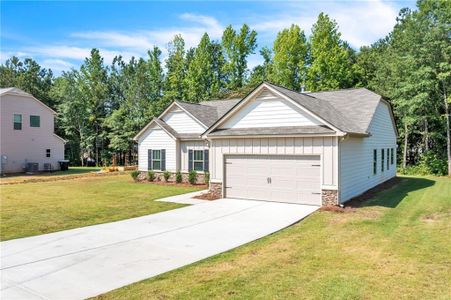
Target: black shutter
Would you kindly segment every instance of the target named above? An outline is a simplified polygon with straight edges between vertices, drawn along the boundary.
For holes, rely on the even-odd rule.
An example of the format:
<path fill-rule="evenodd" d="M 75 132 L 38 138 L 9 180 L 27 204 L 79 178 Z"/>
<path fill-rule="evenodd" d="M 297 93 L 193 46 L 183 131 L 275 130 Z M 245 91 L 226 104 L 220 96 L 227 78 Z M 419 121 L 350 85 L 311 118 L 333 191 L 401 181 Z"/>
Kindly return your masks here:
<path fill-rule="evenodd" d="M 193 150 L 189 150 L 188 153 L 188 171 L 192 171 L 193 169 Z"/>
<path fill-rule="evenodd" d="M 161 149 L 161 170 L 164 171 L 166 170 L 166 156 L 165 149 Z"/>
<path fill-rule="evenodd" d="M 152 149 L 148 149 L 148 170 L 152 170 Z"/>
<path fill-rule="evenodd" d="M 204 150 L 204 170 L 205 172 L 209 172 L 209 150 Z"/>

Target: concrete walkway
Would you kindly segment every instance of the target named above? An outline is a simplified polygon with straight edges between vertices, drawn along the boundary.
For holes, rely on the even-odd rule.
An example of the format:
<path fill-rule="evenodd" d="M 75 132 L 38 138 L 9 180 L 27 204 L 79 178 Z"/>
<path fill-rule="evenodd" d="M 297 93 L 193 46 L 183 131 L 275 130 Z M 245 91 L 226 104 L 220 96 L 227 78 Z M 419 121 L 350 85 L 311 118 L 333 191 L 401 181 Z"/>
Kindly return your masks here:
<path fill-rule="evenodd" d="M 49 234 L 3 242 L 0 244 L 1 256 L 1 299 L 81 299 L 93 296 L 175 269 L 236 247 L 273 233 L 298 221 L 315 211 L 319 207 L 292 204 L 232 199 L 221 199 L 151 215 L 110 223 L 86 227 Z"/>

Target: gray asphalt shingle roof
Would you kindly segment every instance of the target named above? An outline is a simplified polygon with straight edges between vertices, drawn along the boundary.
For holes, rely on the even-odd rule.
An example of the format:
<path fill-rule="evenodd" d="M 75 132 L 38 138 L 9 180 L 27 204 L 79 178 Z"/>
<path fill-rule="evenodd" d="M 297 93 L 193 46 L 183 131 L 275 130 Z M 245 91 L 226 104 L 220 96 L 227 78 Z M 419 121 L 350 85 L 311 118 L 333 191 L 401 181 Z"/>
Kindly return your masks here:
<path fill-rule="evenodd" d="M 353 89 L 348 89 L 332 91 L 314 92 L 308 94 L 311 96 L 328 102 L 344 115 L 351 122 L 363 132 L 367 132 L 371 121 L 381 97 L 381 96 L 365 88 L 355 88 Z"/>
<path fill-rule="evenodd" d="M 235 104 L 242 99 L 228 99 L 226 100 L 218 100 L 204 101 L 197 104 L 195 103 L 190 103 L 179 101 L 176 102 L 197 119 L 209 128 L 212 125 L 221 117 L 235 105 Z"/>
<path fill-rule="evenodd" d="M 321 134 L 334 133 L 335 131 L 328 128 L 324 126 L 290 126 L 288 127 L 271 127 L 249 128 L 219 129 L 209 134 L 209 136 L 246 136 L 250 135 L 255 136 L 260 136 L 283 135 L 299 135 L 312 134 L 310 135 Z"/>
<path fill-rule="evenodd" d="M 365 88 L 358 88 L 318 92 L 300 93 L 266 82 L 266 85 L 297 103 L 312 113 L 343 132 L 358 134 L 368 134 L 368 129 L 378 104 L 381 99 L 381 96 Z M 222 100 L 203 101 L 197 104 L 177 101 L 178 106 L 179 105 L 206 126 L 211 127 L 233 107 L 244 99 L 228 99 Z M 312 127 L 301 127 L 257 128 L 216 130 L 210 133 L 211 136 L 232 135 L 267 135 L 290 134 L 310 134 L 329 133 L 333 131 L 322 126 L 314 126 Z M 170 126 L 160 119 L 157 119 L 160 125 L 164 126 L 167 131 L 179 138 L 197 138 L 196 134 L 188 134 L 184 137 L 173 130 Z"/>
<path fill-rule="evenodd" d="M 351 104 L 347 101 L 349 97 L 338 97 L 343 100 L 343 104 L 335 106 L 329 101 L 329 97 L 316 97 L 311 94 L 299 93 L 273 84 L 267 83 L 268 85 L 291 99 L 326 121 L 332 125 L 345 132 L 365 134 L 366 132 L 366 128 L 356 121 L 353 114 L 349 114 L 352 108 L 344 110 L 343 107 L 346 107 Z M 363 102 L 366 100 L 364 99 L 355 100 L 354 102 Z M 334 92 L 339 95 L 343 90 Z"/>

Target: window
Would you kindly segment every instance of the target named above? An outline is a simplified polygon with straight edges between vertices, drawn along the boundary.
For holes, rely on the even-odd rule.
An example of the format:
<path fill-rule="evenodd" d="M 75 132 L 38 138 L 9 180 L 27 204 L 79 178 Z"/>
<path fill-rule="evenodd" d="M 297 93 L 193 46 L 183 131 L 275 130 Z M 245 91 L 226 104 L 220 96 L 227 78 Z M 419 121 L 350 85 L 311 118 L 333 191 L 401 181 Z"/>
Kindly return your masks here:
<path fill-rule="evenodd" d="M 32 115 L 30 115 L 30 127 L 40 127 L 40 116 Z"/>
<path fill-rule="evenodd" d="M 161 150 L 152 150 L 152 169 L 155 170 L 161 170 Z"/>
<path fill-rule="evenodd" d="M 14 130 L 21 130 L 22 128 L 22 115 L 20 114 L 14 114 L 14 118 L 13 122 Z"/>
<path fill-rule="evenodd" d="M 203 171 L 204 169 L 204 151 L 202 150 L 194 150 L 193 153 L 193 170 L 198 171 Z"/>
<path fill-rule="evenodd" d="M 384 149 L 381 149 L 381 172 L 384 172 L 384 156 L 385 152 Z"/>
<path fill-rule="evenodd" d="M 46 156 L 47 158 L 51 157 L 51 149 L 46 149 Z"/>
<path fill-rule="evenodd" d="M 391 148 L 390 161 L 392 166 L 394 163 L 394 148 Z"/>
<path fill-rule="evenodd" d="M 375 148 L 373 151 L 373 175 L 377 174 L 377 151 Z"/>
<path fill-rule="evenodd" d="M 387 155 L 386 159 L 387 157 L 386 161 L 387 165 L 387 170 L 389 170 L 390 161 L 389 152 L 390 154 L 390 150 L 391 149 L 387 148 Z"/>

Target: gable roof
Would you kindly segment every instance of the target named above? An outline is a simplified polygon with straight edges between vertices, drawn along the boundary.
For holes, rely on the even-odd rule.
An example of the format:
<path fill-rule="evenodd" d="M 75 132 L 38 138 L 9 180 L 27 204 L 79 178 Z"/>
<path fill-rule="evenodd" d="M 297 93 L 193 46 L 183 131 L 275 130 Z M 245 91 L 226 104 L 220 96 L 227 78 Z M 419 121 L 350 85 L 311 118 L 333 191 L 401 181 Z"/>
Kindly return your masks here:
<path fill-rule="evenodd" d="M 365 88 L 358 88 L 309 93 L 301 93 L 267 82 L 263 82 L 240 101 L 225 114 L 221 117 L 203 133 L 208 135 L 212 133 L 221 122 L 232 114 L 233 109 L 239 106 L 264 87 L 297 104 L 332 128 L 345 133 L 360 135 L 368 135 L 368 129 L 373 116 L 380 101 L 384 101 L 381 96 Z"/>
<path fill-rule="evenodd" d="M 174 139 L 178 138 L 177 137 L 177 132 L 176 134 L 175 130 L 162 120 L 154 117 L 143 129 L 134 136 L 133 140 L 137 141 L 139 137 L 151 127 L 151 125 L 155 123 L 156 124 L 165 131 Z"/>
<path fill-rule="evenodd" d="M 220 122 L 229 117 L 239 106 L 264 87 L 284 98 L 292 102 L 310 114 L 316 117 L 336 132 L 340 132 L 359 135 L 368 135 L 369 126 L 378 105 L 381 101 L 385 101 L 381 96 L 365 88 L 357 88 L 329 91 L 302 93 L 296 92 L 268 82 L 263 82 L 245 97 L 241 99 L 233 99 L 205 101 L 198 103 L 190 103 L 179 101 L 173 102 L 208 128 L 202 135 L 192 134 L 179 134 L 160 118 L 156 118 L 156 122 L 173 136 L 176 138 L 198 138 L 206 134 L 213 136 L 238 135 L 254 134 L 255 135 L 268 134 L 272 130 L 277 134 L 280 130 L 274 128 L 258 130 L 253 128 L 247 131 L 243 129 L 237 130 L 220 130 L 216 129 Z M 325 128 L 320 126 L 315 128 L 295 129 L 291 128 L 290 131 L 294 134 L 329 134 L 331 131 L 323 129 Z M 147 129 L 149 124 L 133 139 L 135 139 Z M 393 115 L 391 115 L 394 127 L 396 131 L 396 126 L 394 123 Z M 389 112 L 392 114 L 391 107 Z"/>
<path fill-rule="evenodd" d="M 15 95 L 20 96 L 29 97 L 33 99 L 43 106 L 49 110 L 54 114 L 58 114 L 54 110 L 45 104 L 41 101 L 36 98 L 31 94 L 24 91 L 18 88 L 14 87 L 10 87 L 8 88 L 1 88 L 0 91 L 0 96 L 8 95 Z"/>
<path fill-rule="evenodd" d="M 314 114 L 328 122 L 342 131 L 352 133 L 364 134 L 367 132 L 363 130 L 352 121 L 349 117 L 345 115 L 328 101 L 324 99 L 317 98 L 310 95 L 293 91 L 273 84 L 266 83 L 271 87 L 279 92 L 283 94 L 307 109 Z"/>
<path fill-rule="evenodd" d="M 164 129 L 175 138 L 184 139 L 200 139 L 200 134 L 192 133 L 178 133 L 163 120 L 162 118 L 170 109 L 174 105 L 176 105 L 193 117 L 206 128 L 210 127 L 218 119 L 233 107 L 240 99 L 227 99 L 225 100 L 215 100 L 205 101 L 198 103 L 191 103 L 180 101 L 172 102 L 158 118 L 154 118 L 132 139 L 137 140 L 141 134 L 143 134 L 150 126 L 154 122 Z"/>

